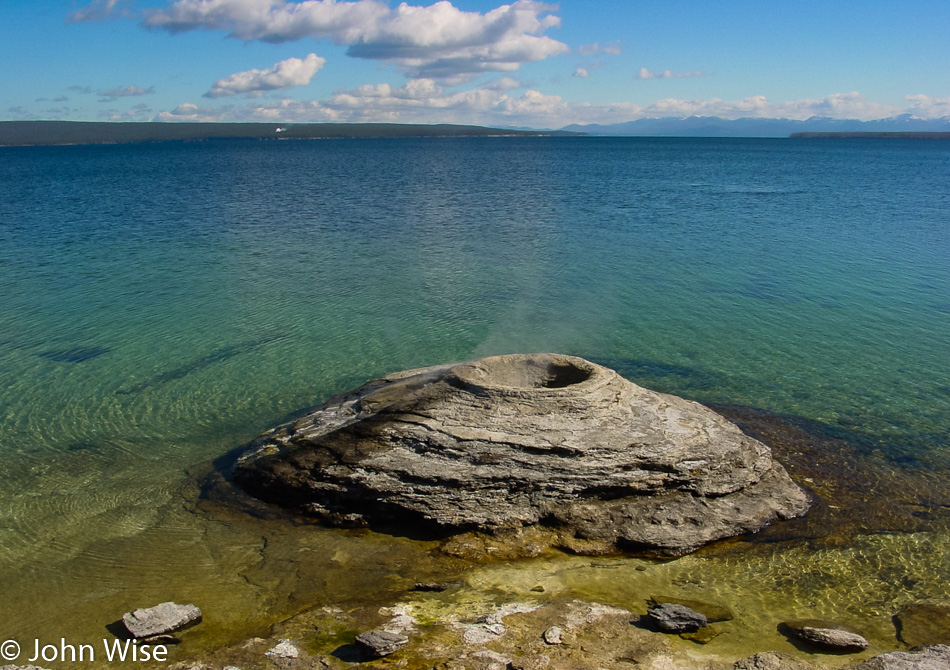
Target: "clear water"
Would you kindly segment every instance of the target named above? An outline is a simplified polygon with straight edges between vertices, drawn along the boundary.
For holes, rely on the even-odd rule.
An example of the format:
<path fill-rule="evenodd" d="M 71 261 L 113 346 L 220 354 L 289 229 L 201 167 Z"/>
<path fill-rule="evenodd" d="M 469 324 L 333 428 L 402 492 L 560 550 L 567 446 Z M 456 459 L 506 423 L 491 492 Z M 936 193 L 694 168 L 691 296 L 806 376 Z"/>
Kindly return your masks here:
<path fill-rule="evenodd" d="M 926 468 L 950 465 L 950 142 L 931 141 L 558 138 L 221 142 L 7 149 L 0 152 L 0 614 L 0 634 L 101 637 L 102 626 L 130 608 L 168 599 L 202 601 L 204 644 L 214 645 L 308 604 L 365 598 L 444 567 L 419 543 L 203 510 L 196 486 L 212 461 L 292 413 L 388 371 L 509 352 L 556 351 L 603 361 L 643 385 L 706 402 L 737 403 L 821 421 L 846 432 L 860 449 L 884 462 Z M 950 566 L 943 559 L 934 567 L 950 582 Z M 926 541 L 946 548 L 944 535 Z"/>

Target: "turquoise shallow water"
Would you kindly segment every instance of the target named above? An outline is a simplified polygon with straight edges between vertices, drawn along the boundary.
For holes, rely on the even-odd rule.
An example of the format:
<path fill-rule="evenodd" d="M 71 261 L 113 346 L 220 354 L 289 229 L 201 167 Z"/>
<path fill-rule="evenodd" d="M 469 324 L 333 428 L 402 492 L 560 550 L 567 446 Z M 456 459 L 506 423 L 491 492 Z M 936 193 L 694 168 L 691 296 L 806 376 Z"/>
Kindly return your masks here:
<path fill-rule="evenodd" d="M 742 404 L 821 421 L 879 460 L 921 469 L 950 462 L 950 143 L 937 141 L 575 138 L 225 142 L 7 149 L 0 153 L 0 502 L 0 577 L 6 583 L 4 613 L 43 594 L 35 613 L 5 624 L 19 635 L 63 622 L 65 609 L 94 618 L 144 598 L 171 598 L 187 588 L 219 589 L 258 557 L 262 529 L 237 531 L 196 511 L 191 482 L 211 461 L 297 410 L 388 371 L 507 352 L 552 351 L 581 355 L 616 368 L 638 383 L 705 402 Z M 253 595 L 232 588 L 235 610 L 258 609 L 272 583 L 261 576 Z M 358 541 L 313 528 L 315 548 Z M 418 549 L 406 546 L 391 560 L 411 564 Z M 314 594 L 334 592 L 326 575 Z M 189 571 L 168 569 L 188 555 Z"/>

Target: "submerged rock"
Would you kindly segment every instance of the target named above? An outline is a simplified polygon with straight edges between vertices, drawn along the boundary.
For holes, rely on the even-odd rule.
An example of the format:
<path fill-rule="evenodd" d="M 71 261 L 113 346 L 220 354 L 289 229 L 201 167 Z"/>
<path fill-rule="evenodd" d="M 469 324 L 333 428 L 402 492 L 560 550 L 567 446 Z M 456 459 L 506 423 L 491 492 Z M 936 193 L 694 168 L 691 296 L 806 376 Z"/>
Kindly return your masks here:
<path fill-rule="evenodd" d="M 192 604 L 183 605 L 172 602 L 165 602 L 150 608 L 137 609 L 123 615 L 122 620 L 125 627 L 134 638 L 150 638 L 179 630 L 200 623 L 202 615 L 200 609 Z"/>
<path fill-rule="evenodd" d="M 638 387 L 613 371 L 580 358 L 551 354 L 495 356 L 468 363 L 410 370 L 389 375 L 332 399 L 303 417 L 268 432 L 255 440 L 236 466 L 235 482 L 260 499 L 309 513 L 335 525 L 373 525 L 450 534 L 474 530 L 485 531 L 543 523 L 580 539 L 608 542 L 622 549 L 654 550 L 673 555 L 686 553 L 716 539 L 757 531 L 774 520 L 802 515 L 809 506 L 808 496 L 790 478 L 765 445 L 743 434 L 736 426 L 700 404 Z"/>
<path fill-rule="evenodd" d="M 899 640 L 912 647 L 920 645 L 933 644 L 950 645 L 950 605 L 928 602 L 917 602 L 906 605 L 894 618 Z"/>

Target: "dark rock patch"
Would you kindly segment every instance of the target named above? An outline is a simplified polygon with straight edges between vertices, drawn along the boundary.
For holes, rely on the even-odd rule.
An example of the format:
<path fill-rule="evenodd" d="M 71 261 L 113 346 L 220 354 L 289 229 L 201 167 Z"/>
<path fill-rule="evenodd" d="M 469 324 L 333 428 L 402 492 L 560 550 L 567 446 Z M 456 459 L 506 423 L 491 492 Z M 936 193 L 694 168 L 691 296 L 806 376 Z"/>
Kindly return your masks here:
<path fill-rule="evenodd" d="M 63 350 L 52 350 L 41 352 L 37 356 L 57 362 L 79 363 L 88 361 L 110 352 L 109 348 L 95 346 L 93 347 L 80 347 Z"/>
<path fill-rule="evenodd" d="M 902 609 L 894 617 L 898 638 L 907 645 L 914 647 L 921 645 L 950 645 L 950 605 L 927 602 L 916 602 L 908 605 Z"/>

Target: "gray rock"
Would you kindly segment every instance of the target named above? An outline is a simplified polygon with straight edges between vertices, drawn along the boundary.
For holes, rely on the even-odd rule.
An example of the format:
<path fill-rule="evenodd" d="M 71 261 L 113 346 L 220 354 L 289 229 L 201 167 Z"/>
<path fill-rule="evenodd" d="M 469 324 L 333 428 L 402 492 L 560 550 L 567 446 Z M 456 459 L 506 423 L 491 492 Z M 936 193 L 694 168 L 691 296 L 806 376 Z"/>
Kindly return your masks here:
<path fill-rule="evenodd" d="M 122 620 L 125 627 L 134 638 L 149 638 L 179 630 L 200 622 L 202 615 L 199 608 L 191 604 L 183 605 L 172 602 L 165 602 L 150 608 L 138 609 L 123 615 Z"/>
<path fill-rule="evenodd" d="M 276 646 L 267 651 L 264 655 L 271 658 L 296 659 L 299 655 L 299 650 L 290 640 L 282 639 Z"/>
<path fill-rule="evenodd" d="M 356 642 L 369 655 L 376 658 L 391 654 L 409 643 L 409 639 L 406 635 L 380 629 L 363 632 L 356 637 Z"/>
<path fill-rule="evenodd" d="M 774 520 L 802 515 L 809 506 L 808 496 L 790 478 L 765 445 L 743 434 L 735 425 L 699 404 L 638 387 L 613 371 L 579 358 L 550 354 L 496 356 L 465 364 L 416 369 L 389 375 L 333 399 L 303 417 L 269 431 L 250 444 L 235 471 L 236 482 L 258 498 L 303 511 L 334 525 L 402 525 L 431 528 L 447 534 L 473 530 L 491 531 L 546 522 L 580 538 L 674 555 L 689 552 L 711 541 L 758 530 Z"/>
<path fill-rule="evenodd" d="M 798 637 L 804 641 L 824 647 L 846 651 L 860 651 L 868 648 L 869 643 L 863 636 L 846 630 L 833 628 L 818 628 L 805 626 L 797 632 Z"/>
<path fill-rule="evenodd" d="M 563 632 L 561 628 L 557 626 L 552 626 L 543 633 L 544 642 L 550 645 L 559 645 L 563 643 Z"/>
<path fill-rule="evenodd" d="M 852 632 L 833 622 L 817 620 L 791 620 L 783 623 L 797 638 L 813 645 L 831 650 L 856 652 L 866 649 L 869 645 L 868 641 L 862 636 Z"/>
<path fill-rule="evenodd" d="M 760 652 L 748 658 L 737 661 L 734 665 L 734 670 L 817 670 L 817 666 L 796 659 L 786 654 L 774 652 Z"/>
<path fill-rule="evenodd" d="M 677 633 L 686 633 L 695 631 L 707 625 L 707 617 L 685 606 L 673 603 L 660 603 L 650 607 L 648 613 L 649 618 L 664 632 Z"/>
<path fill-rule="evenodd" d="M 934 645 L 911 652 L 892 652 L 879 655 L 854 667 L 853 670 L 950 670 L 950 646 L 944 645 Z"/>
<path fill-rule="evenodd" d="M 698 600 L 653 595 L 647 602 L 648 606 L 660 603 L 671 603 L 685 606 L 705 616 L 708 623 L 731 621 L 734 617 L 730 609 L 725 606 Z"/>

